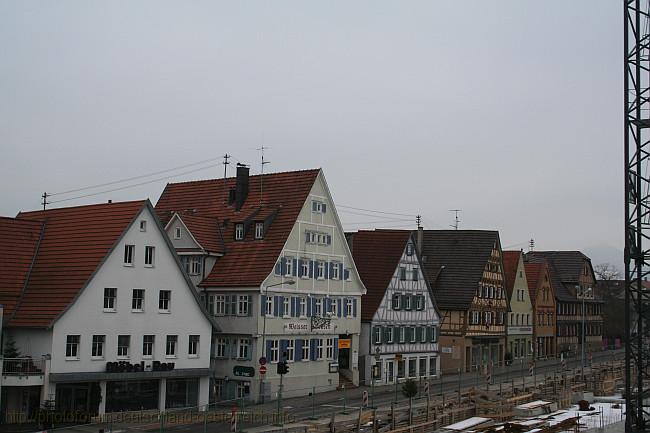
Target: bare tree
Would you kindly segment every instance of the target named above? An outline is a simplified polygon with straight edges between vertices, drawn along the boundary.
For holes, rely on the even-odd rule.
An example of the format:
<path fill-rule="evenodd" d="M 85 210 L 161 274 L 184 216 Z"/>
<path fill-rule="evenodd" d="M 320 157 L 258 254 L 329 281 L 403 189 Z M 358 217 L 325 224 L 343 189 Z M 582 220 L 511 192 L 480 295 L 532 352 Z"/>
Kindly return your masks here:
<path fill-rule="evenodd" d="M 616 280 L 620 279 L 621 274 L 617 268 L 613 265 L 609 263 L 602 263 L 594 266 L 594 272 L 598 280 L 605 281 L 609 281 Z"/>

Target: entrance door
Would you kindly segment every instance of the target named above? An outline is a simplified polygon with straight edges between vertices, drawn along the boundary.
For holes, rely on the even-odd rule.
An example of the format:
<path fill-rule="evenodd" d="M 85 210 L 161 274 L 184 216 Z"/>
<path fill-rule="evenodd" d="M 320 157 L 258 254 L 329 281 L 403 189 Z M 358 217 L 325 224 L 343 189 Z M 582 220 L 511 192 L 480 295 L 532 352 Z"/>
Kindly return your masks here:
<path fill-rule="evenodd" d="M 390 360 L 391 361 L 386 361 L 386 382 L 389 383 L 393 383 L 395 379 L 395 368 L 394 361 Z"/>

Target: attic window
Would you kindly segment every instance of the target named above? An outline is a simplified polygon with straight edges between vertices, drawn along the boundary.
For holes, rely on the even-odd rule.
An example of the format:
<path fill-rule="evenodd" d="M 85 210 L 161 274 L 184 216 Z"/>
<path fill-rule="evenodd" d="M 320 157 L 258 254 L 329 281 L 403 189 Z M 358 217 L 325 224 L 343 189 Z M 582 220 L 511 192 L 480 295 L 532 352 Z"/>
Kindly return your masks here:
<path fill-rule="evenodd" d="M 244 236 L 244 225 L 240 223 L 241 224 L 235 224 L 235 240 L 243 240 Z"/>
<path fill-rule="evenodd" d="M 141 220 L 140 223 L 140 230 L 141 232 L 145 232 L 146 230 L 146 225 L 147 221 L 145 220 Z"/>
<path fill-rule="evenodd" d="M 255 225 L 255 239 L 263 239 L 264 235 L 264 223 L 262 222 L 256 222 Z"/>
<path fill-rule="evenodd" d="M 413 254 L 413 246 L 410 242 L 409 244 L 407 244 L 406 252 L 407 256 L 412 256 Z"/>
<path fill-rule="evenodd" d="M 322 213 L 322 214 L 326 213 L 326 204 L 322 202 L 317 200 L 313 200 L 312 203 L 312 212 L 318 213 Z"/>
<path fill-rule="evenodd" d="M 181 235 L 182 231 L 181 232 L 181 227 L 175 227 L 174 232 L 174 239 L 181 239 Z"/>

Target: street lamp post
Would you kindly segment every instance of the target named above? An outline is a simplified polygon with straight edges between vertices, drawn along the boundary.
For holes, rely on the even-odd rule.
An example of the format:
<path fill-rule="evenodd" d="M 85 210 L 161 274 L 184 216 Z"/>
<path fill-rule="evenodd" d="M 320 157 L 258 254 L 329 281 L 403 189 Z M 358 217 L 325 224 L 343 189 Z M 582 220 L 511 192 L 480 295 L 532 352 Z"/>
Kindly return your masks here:
<path fill-rule="evenodd" d="M 264 308 L 263 327 L 262 335 L 261 354 L 260 358 L 264 356 L 265 352 L 266 326 L 267 313 L 265 304 Z M 268 288 L 286 285 L 291 285 L 295 284 L 295 280 L 288 280 L 282 282 L 266 286 L 264 292 L 265 296 L 268 297 Z M 258 400 L 260 403 L 264 403 L 264 375 L 260 375 L 260 383 Z"/>

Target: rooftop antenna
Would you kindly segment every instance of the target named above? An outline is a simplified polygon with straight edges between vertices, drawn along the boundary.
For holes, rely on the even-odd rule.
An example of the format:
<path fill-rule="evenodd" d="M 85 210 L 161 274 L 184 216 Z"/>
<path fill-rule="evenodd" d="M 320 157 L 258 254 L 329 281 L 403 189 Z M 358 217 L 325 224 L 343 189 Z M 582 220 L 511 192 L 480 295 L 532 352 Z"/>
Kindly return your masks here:
<path fill-rule="evenodd" d="M 421 229 L 421 222 L 422 218 L 421 215 L 417 215 L 416 218 L 416 222 L 418 230 L 420 227 Z"/>
<path fill-rule="evenodd" d="M 264 151 L 270 148 L 262 145 L 261 147 L 257 149 L 261 152 L 261 166 L 260 187 L 260 206 L 264 203 L 262 202 L 263 192 L 263 184 L 264 166 L 269 163 L 271 162 L 269 161 L 265 161 L 264 156 Z"/>
<path fill-rule="evenodd" d="M 460 221 L 459 216 L 459 212 L 463 211 L 461 210 L 463 209 L 451 209 L 450 212 L 454 212 L 455 214 L 454 224 L 449 226 L 452 227 L 456 230 L 458 230 Z"/>
<path fill-rule="evenodd" d="M 529 251 L 532 252 L 534 250 L 535 242 L 533 238 L 531 238 L 529 242 Z"/>
<path fill-rule="evenodd" d="M 228 161 L 231 157 L 232 156 L 226 153 L 223 157 L 224 158 L 224 162 L 222 163 L 224 166 L 224 186 L 225 184 L 225 180 L 227 176 L 227 166 L 231 163 Z"/>
<path fill-rule="evenodd" d="M 47 209 L 46 208 L 46 205 L 50 203 L 47 201 L 48 193 L 46 192 L 44 192 L 41 197 L 42 197 L 42 202 L 43 210 Z"/>

